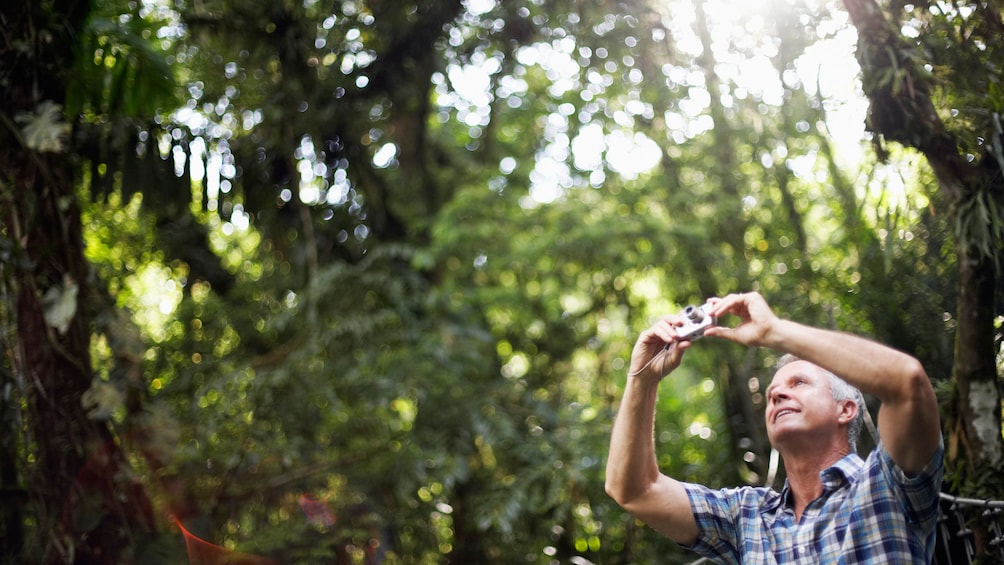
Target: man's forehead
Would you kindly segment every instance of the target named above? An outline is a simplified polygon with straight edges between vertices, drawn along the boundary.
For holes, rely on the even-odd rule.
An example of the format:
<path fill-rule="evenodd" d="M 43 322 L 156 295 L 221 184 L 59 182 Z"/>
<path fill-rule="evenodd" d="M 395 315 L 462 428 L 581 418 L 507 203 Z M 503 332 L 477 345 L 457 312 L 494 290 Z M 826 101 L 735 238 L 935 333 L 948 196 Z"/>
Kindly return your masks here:
<path fill-rule="evenodd" d="M 771 386 L 775 383 L 782 383 L 787 379 L 798 377 L 820 378 L 825 375 L 825 371 L 818 366 L 808 361 L 802 360 L 797 360 L 786 364 L 776 371 L 773 376 L 771 382 Z"/>

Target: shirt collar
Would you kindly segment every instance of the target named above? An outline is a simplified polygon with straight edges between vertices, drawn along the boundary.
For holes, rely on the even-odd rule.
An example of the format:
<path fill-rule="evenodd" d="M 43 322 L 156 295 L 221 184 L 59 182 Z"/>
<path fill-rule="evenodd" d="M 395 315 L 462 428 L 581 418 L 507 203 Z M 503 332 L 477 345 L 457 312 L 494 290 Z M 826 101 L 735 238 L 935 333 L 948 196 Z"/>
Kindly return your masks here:
<path fill-rule="evenodd" d="M 823 470 L 820 474 L 821 480 L 823 484 L 824 491 L 831 491 L 845 484 L 854 482 L 856 477 L 864 465 L 864 461 L 855 453 L 850 453 L 842 458 L 833 465 Z"/>
<path fill-rule="evenodd" d="M 824 494 L 828 494 L 847 484 L 853 483 L 858 473 L 864 465 L 864 461 L 855 453 L 850 453 L 820 472 L 820 476 Z M 761 506 L 761 512 L 772 512 L 782 505 L 791 506 L 790 497 L 791 497 L 790 486 L 786 478 L 781 491 L 771 496 L 764 497 Z"/>

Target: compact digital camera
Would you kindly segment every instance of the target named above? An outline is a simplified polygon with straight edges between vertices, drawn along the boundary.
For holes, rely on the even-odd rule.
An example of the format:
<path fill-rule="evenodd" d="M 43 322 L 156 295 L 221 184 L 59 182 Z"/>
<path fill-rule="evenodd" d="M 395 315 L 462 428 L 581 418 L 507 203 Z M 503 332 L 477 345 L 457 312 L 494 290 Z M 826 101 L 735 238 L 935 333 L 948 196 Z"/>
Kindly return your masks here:
<path fill-rule="evenodd" d="M 676 328 L 676 332 L 680 341 L 693 341 L 703 336 L 706 329 L 715 325 L 717 321 L 715 316 L 712 315 L 712 305 L 706 303 L 698 307 L 691 305 L 686 307 L 681 314 L 683 318 L 683 325 Z"/>

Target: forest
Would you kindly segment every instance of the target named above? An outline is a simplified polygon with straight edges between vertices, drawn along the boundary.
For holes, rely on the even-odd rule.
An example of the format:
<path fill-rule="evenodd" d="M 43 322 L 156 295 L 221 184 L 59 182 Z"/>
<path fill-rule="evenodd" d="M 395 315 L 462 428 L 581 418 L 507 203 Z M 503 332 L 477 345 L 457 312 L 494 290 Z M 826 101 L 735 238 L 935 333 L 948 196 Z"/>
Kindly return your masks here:
<path fill-rule="evenodd" d="M 0 23 L 0 563 L 694 564 L 698 558 L 632 518 L 604 493 L 604 465 L 634 340 L 655 318 L 733 292 L 758 291 L 783 318 L 869 337 L 919 358 L 938 392 L 945 449 L 945 513 L 959 522 L 939 532 L 939 563 L 1004 562 L 999 502 L 1004 498 L 1002 398 L 1004 383 L 1004 3 L 999 0 L 292 0 L 30 0 L 3 3 Z M 764 430 L 764 395 L 777 353 L 710 338 L 693 343 L 681 368 L 660 385 L 655 438 L 661 470 L 708 486 L 780 485 L 785 477 Z M 964 513 L 957 500 L 985 501 Z"/>

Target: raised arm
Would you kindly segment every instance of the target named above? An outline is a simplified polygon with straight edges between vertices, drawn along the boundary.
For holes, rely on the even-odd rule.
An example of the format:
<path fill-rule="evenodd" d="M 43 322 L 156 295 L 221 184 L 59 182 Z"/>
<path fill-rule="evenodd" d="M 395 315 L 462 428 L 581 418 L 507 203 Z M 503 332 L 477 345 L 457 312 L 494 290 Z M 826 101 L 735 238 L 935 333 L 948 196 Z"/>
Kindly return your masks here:
<path fill-rule="evenodd" d="M 606 470 L 606 492 L 619 504 L 635 517 L 676 542 L 688 545 L 696 541 L 698 532 L 686 492 L 679 482 L 661 473 L 657 465 L 654 443 L 654 416 L 658 385 L 661 379 L 679 365 L 683 353 L 691 342 L 676 339 L 677 316 L 667 316 L 640 335 L 634 347 L 628 378 L 613 428 Z"/>
<path fill-rule="evenodd" d="M 931 383 L 920 362 L 911 356 L 876 342 L 846 333 L 810 327 L 776 317 L 763 297 L 756 293 L 744 293 L 713 300 L 718 317 L 731 313 L 742 320 L 735 328 L 722 327 L 709 328 L 704 335 L 720 337 L 751 346 L 765 347 L 794 355 L 832 372 L 863 391 L 876 397 L 881 401 L 878 417 L 878 428 L 884 446 L 894 461 L 908 474 L 918 473 L 929 462 L 940 442 L 940 421 L 937 403 Z"/>

